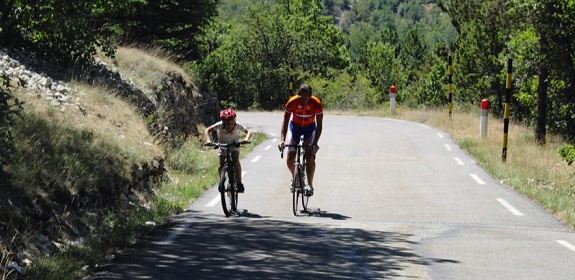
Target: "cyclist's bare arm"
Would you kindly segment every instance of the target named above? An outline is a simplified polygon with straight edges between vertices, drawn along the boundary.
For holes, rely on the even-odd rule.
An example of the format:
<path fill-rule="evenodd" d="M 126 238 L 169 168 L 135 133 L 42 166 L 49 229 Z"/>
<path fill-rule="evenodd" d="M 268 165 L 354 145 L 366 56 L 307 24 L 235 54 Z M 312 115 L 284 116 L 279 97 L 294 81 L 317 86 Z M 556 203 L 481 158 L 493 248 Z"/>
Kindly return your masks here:
<path fill-rule="evenodd" d="M 313 146 L 316 146 L 316 152 L 319 148 L 318 144 L 321 134 L 322 134 L 323 124 L 323 117 L 322 115 L 318 115 L 320 116 L 316 117 L 316 129 Z"/>
<path fill-rule="evenodd" d="M 285 142 L 288 126 L 291 115 L 292 114 L 289 114 L 284 112 L 284 116 L 281 128 L 280 135 L 280 143 L 278 146 L 281 152 L 283 150 L 285 146 Z"/>
<path fill-rule="evenodd" d="M 212 144 L 211 137 L 210 135 L 215 128 L 216 126 L 216 124 L 215 124 L 208 127 L 204 130 L 204 135 L 205 141 L 207 146 L 208 145 Z"/>
<path fill-rule="evenodd" d="M 243 138 L 245 139 L 239 142 L 242 144 L 247 144 L 251 143 L 250 139 L 251 139 L 252 132 L 251 130 L 246 128 L 246 130 L 244 131 L 246 134 L 245 138 Z"/>

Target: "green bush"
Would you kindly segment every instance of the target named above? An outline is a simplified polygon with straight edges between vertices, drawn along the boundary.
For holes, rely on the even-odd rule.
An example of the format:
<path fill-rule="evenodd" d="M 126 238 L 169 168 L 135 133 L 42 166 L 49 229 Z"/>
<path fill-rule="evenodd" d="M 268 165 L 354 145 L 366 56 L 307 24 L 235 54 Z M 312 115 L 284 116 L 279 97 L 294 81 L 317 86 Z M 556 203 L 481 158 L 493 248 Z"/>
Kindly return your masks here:
<path fill-rule="evenodd" d="M 563 159 L 567 162 L 568 165 L 571 165 L 575 160 L 575 146 L 573 145 L 565 145 L 559 149 L 559 153 Z"/>

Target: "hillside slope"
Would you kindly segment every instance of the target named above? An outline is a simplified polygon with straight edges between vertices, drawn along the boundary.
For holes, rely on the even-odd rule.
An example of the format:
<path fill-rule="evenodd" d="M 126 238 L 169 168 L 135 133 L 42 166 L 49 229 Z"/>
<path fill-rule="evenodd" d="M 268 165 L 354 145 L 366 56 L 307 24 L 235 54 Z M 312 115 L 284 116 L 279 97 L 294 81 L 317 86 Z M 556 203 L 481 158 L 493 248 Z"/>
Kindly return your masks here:
<path fill-rule="evenodd" d="M 4 192 L 0 199 L 0 226 L 1 274 L 5 275 L 14 269 L 12 276 L 25 273 L 26 267 L 40 258 L 67 248 L 85 246 L 88 239 L 112 224 L 120 223 L 133 212 L 149 207 L 154 198 L 154 191 L 169 174 L 164 163 L 167 151 L 178 147 L 185 139 L 198 135 L 199 127 L 212 122 L 217 118 L 219 110 L 216 98 L 200 89 L 185 72 L 158 53 L 133 49 L 119 49 L 115 60 L 102 61 L 88 73 L 80 77 L 24 55 L 0 49 L 0 72 L 10 78 L 14 96 L 24 102 L 24 118 L 19 121 L 14 132 L 17 152 L 13 163 L 6 166 L 0 185 Z"/>

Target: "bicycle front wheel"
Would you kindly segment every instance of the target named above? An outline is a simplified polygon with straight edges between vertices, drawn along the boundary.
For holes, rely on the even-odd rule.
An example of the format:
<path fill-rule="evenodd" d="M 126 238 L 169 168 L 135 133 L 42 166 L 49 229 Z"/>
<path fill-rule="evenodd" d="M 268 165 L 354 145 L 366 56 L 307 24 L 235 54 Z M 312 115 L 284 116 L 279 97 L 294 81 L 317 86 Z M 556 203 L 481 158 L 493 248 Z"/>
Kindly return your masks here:
<path fill-rule="evenodd" d="M 230 180 L 229 173 L 226 166 L 223 166 L 221 172 L 219 186 L 221 201 L 223 211 L 226 217 L 229 217 L 233 211 L 233 207 L 231 192 L 233 190 L 232 186 L 232 182 Z"/>
<path fill-rule="evenodd" d="M 298 204 L 299 200 L 299 196 L 302 195 L 303 186 L 300 184 L 299 175 L 299 168 L 295 167 L 294 174 L 292 180 L 293 188 L 294 190 L 292 194 L 293 198 L 293 214 L 297 216 Z"/>
<path fill-rule="evenodd" d="M 237 213 L 238 199 L 237 184 L 235 178 L 235 172 L 233 168 L 229 168 L 231 169 L 228 169 L 228 176 L 230 179 L 230 187 L 229 194 L 231 205 L 231 209 L 232 211 Z"/>
<path fill-rule="evenodd" d="M 309 196 L 307 195 L 302 191 L 301 198 L 303 210 L 303 212 L 308 212 L 308 206 Z"/>
<path fill-rule="evenodd" d="M 301 200 L 301 206 L 303 207 L 302 212 L 307 212 L 307 208 L 308 202 L 309 197 L 305 195 L 304 189 L 305 185 L 305 176 L 303 166 L 300 165 L 296 167 L 294 173 L 294 177 L 293 181 L 295 190 L 293 194 L 293 212 L 296 216 L 298 212 L 299 203 Z"/>
<path fill-rule="evenodd" d="M 307 196 L 305 190 L 304 192 L 306 179 L 305 176 L 305 165 L 301 165 L 299 167 L 299 179 L 301 187 L 301 200 L 304 214 L 308 212 L 308 207 L 307 209 L 309 198 L 309 196 Z M 304 163 L 305 164 L 305 160 Z"/>

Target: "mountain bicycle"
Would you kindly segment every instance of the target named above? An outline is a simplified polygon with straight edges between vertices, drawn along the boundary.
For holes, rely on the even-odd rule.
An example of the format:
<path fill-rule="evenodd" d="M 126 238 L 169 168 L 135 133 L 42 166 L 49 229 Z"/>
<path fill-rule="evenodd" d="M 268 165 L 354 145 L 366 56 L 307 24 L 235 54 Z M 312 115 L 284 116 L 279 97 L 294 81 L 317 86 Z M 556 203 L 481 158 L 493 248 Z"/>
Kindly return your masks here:
<path fill-rule="evenodd" d="M 219 143 L 210 143 L 204 145 L 215 147 L 213 149 L 220 148 L 220 152 L 224 157 L 224 161 L 222 164 L 219 178 L 218 187 L 220 194 L 221 202 L 223 211 L 226 217 L 229 217 L 232 213 L 237 213 L 238 199 L 238 192 L 236 178 L 235 163 L 232 157 L 232 154 L 230 150 L 231 147 L 239 147 L 243 144 L 247 144 L 251 142 L 243 141 L 245 142 L 235 142 L 227 144 Z"/>
<path fill-rule="evenodd" d="M 292 178 L 292 182 L 291 189 L 293 201 L 293 214 L 297 216 L 299 203 L 301 201 L 302 210 L 303 214 L 308 212 L 308 207 L 309 195 L 307 195 L 305 191 L 306 175 L 305 176 L 306 168 L 306 161 L 304 143 L 303 136 L 301 136 L 298 145 L 285 145 L 285 147 L 296 147 L 296 159 L 294 173 Z M 281 158 L 283 158 L 283 149 L 281 149 Z"/>

